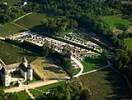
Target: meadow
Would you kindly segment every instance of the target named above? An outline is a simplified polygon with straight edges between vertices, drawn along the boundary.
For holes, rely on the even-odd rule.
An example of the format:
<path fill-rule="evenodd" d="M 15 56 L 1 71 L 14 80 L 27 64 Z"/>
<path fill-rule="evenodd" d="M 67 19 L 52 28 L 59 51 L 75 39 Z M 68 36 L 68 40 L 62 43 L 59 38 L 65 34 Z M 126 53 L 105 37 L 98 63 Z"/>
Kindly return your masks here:
<path fill-rule="evenodd" d="M 110 26 L 110 29 L 113 29 L 115 27 L 120 29 L 124 28 L 128 28 L 131 24 L 132 26 L 132 22 L 126 19 L 121 17 L 122 16 L 104 16 L 100 18 L 104 21 L 104 22 Z"/>

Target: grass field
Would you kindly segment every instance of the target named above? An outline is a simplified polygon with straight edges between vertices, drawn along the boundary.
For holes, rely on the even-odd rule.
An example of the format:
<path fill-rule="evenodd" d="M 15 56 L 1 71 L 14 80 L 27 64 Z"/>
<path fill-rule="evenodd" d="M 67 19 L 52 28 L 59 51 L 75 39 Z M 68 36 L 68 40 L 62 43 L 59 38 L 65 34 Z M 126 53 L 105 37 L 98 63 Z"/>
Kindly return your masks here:
<path fill-rule="evenodd" d="M 26 92 L 24 91 L 20 92 L 17 93 L 18 100 L 30 100 L 30 98 Z"/>
<path fill-rule="evenodd" d="M 28 60 L 31 61 L 36 59 L 38 57 L 36 55 L 28 51 L 24 50 L 24 51 L 18 47 L 16 47 L 13 45 L 6 43 L 2 41 L 0 41 L 0 58 L 7 64 L 16 63 L 17 62 L 21 62 L 23 56 L 24 58 L 24 56 L 27 57 Z"/>
<path fill-rule="evenodd" d="M 117 28 L 121 26 L 121 27 L 124 26 L 122 27 L 127 27 L 128 29 L 128 26 L 132 25 L 132 22 L 131 22 L 126 19 L 121 18 L 123 17 L 117 16 L 106 16 L 102 17 L 102 20 L 109 25 L 112 30 L 114 27 L 118 27 Z"/>
<path fill-rule="evenodd" d="M 11 23 L 7 23 L 3 25 L 0 25 L 0 36 L 6 36 L 14 34 L 25 30 L 21 27 L 15 25 Z"/>
<path fill-rule="evenodd" d="M 84 88 L 86 88 L 90 89 L 91 93 L 91 100 L 126 100 L 122 98 L 126 98 L 125 95 L 126 94 L 127 94 L 128 89 L 126 84 L 123 78 L 118 74 L 114 72 L 113 71 L 112 69 L 108 68 L 97 72 L 96 72 L 89 74 L 84 75 L 80 77 L 80 81 L 81 81 Z"/>
<path fill-rule="evenodd" d="M 37 88 L 38 89 L 31 89 L 30 92 L 34 95 L 32 96 L 38 97 L 42 95 L 43 93 L 48 91 L 48 90 L 56 88 L 58 86 L 63 86 L 65 83 L 65 81 L 61 81 L 61 82 L 49 85 Z"/>
<path fill-rule="evenodd" d="M 131 49 L 132 51 L 132 38 L 127 38 L 129 39 L 125 39 L 125 43 L 130 51 Z"/>
<path fill-rule="evenodd" d="M 45 17 L 45 15 L 43 14 L 37 13 L 33 13 L 29 15 L 24 17 L 24 18 L 21 19 L 15 22 L 17 24 L 29 29 L 34 31 L 38 31 L 38 32 L 42 30 L 40 26 L 41 26 L 42 22 L 42 21 Z"/>
<path fill-rule="evenodd" d="M 93 70 L 104 66 L 105 65 L 102 60 L 101 57 L 94 58 L 86 57 L 88 58 L 84 58 L 81 62 L 82 63 L 84 67 L 84 71 L 82 72 L 87 72 Z"/>

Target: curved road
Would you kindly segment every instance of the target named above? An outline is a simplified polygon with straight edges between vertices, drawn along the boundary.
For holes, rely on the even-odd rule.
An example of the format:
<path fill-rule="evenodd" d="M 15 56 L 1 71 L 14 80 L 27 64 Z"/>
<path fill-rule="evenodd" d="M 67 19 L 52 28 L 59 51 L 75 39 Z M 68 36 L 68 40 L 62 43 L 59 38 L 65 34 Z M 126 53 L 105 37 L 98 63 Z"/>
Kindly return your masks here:
<path fill-rule="evenodd" d="M 71 60 L 72 60 L 79 66 L 81 70 L 79 71 L 80 72 L 73 76 L 74 77 L 79 77 L 83 72 L 84 68 L 80 61 L 75 58 L 72 56 L 71 55 Z"/>

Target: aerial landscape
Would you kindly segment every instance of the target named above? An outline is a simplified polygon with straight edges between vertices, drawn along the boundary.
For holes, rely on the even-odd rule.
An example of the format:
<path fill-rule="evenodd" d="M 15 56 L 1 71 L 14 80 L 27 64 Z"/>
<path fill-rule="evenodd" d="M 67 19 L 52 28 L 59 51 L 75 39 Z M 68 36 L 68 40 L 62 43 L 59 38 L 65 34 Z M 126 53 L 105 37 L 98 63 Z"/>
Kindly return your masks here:
<path fill-rule="evenodd" d="M 0 0 L 0 100 L 132 100 L 132 0 Z"/>

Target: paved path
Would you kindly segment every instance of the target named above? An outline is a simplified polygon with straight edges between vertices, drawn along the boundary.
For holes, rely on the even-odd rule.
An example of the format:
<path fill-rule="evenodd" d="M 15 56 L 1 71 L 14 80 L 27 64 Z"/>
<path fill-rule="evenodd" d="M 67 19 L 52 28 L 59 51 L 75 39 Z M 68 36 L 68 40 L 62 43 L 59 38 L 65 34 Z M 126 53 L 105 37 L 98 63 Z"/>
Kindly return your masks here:
<path fill-rule="evenodd" d="M 75 58 L 72 56 L 71 55 L 71 60 L 73 60 L 80 68 L 81 69 L 80 72 L 73 76 L 74 77 L 79 77 L 83 72 L 84 68 L 80 61 Z"/>
<path fill-rule="evenodd" d="M 99 71 L 103 69 L 108 68 L 108 65 L 97 69 L 86 72 L 85 72 L 80 75 L 83 75 L 93 73 Z"/>
<path fill-rule="evenodd" d="M 0 37 L 0 40 L 5 40 L 5 38 L 4 37 Z"/>
<path fill-rule="evenodd" d="M 61 81 L 55 80 L 49 80 L 47 81 L 38 81 L 33 83 L 27 84 L 29 85 L 24 85 L 17 87 L 15 87 L 7 89 L 4 90 L 5 93 L 11 93 L 23 91 L 27 89 L 32 89 L 37 88 L 43 86 L 50 85 L 48 84 L 53 84 Z"/>

